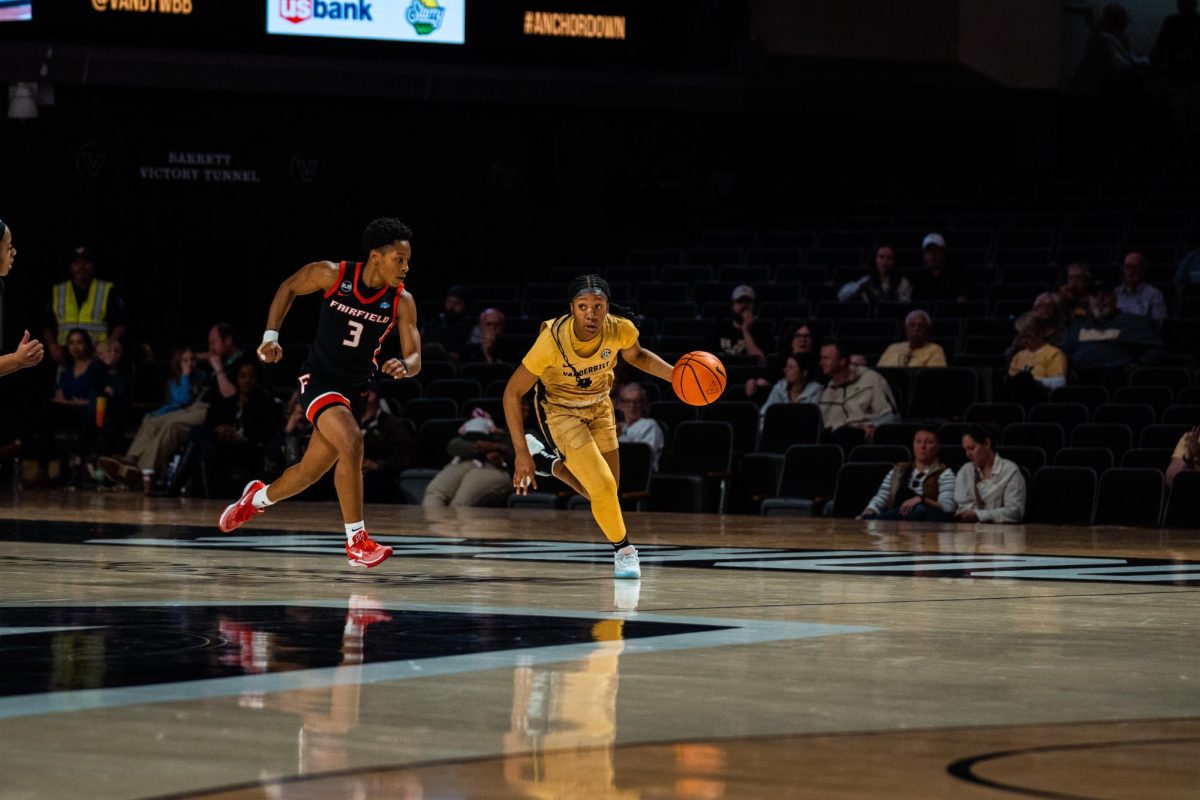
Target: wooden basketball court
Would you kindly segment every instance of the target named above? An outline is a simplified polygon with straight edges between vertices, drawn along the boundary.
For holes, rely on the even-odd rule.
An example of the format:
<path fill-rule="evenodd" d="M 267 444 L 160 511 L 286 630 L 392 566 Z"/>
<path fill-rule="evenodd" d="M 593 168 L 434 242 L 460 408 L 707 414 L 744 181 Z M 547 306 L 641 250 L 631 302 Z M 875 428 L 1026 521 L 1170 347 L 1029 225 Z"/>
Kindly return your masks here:
<path fill-rule="evenodd" d="M 587 513 L 489 510 L 431 513 L 412 507 L 372 507 L 366 515 L 373 537 L 396 548 L 393 559 L 369 572 L 347 568 L 336 504 L 283 503 L 228 537 L 214 527 L 223 501 L 146 499 L 125 493 L 52 493 L 0 499 L 0 798 L 681 798 L 1200 798 L 1200 535 L 1197 531 L 889 523 L 696 515 L 632 514 L 628 526 L 643 559 L 641 581 L 614 581 L 611 552 Z"/>

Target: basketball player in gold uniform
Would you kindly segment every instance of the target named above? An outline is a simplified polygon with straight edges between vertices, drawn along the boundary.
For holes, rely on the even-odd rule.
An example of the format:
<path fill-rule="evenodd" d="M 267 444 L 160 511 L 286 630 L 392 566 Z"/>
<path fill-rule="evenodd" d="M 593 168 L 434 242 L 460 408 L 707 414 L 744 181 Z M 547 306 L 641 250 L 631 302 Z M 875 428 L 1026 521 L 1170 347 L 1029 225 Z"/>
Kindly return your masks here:
<path fill-rule="evenodd" d="M 637 550 L 629 543 L 618 497 L 619 459 L 615 415 L 609 395 L 614 381 L 613 372 L 618 352 L 628 363 L 653 376 L 670 382 L 673 367 L 638 343 L 638 330 L 627 310 L 609 304 L 611 292 L 607 282 L 596 274 L 576 277 L 568 289 L 569 314 L 542 323 L 539 336 L 510 379 L 504 392 L 504 411 L 516 455 L 513 478 L 515 492 L 522 494 L 537 487 L 533 451 L 551 457 L 549 472 L 590 500 L 593 515 L 615 552 L 615 577 L 640 578 Z M 526 443 L 520 399 L 537 384 L 535 408 L 547 445 L 533 438 Z"/>

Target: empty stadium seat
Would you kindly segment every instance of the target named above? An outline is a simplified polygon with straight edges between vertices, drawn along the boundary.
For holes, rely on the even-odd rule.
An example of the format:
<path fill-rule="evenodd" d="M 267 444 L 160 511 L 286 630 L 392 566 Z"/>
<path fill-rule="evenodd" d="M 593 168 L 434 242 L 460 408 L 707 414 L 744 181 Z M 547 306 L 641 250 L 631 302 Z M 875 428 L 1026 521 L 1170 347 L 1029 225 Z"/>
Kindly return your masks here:
<path fill-rule="evenodd" d="M 1055 423 L 1061 426 L 1065 435 L 1069 437 L 1075 427 L 1089 422 L 1089 408 L 1081 403 L 1064 403 L 1040 403 L 1035 405 L 1030 409 L 1029 422 L 1042 423 Z"/>
<path fill-rule="evenodd" d="M 835 517 L 854 517 L 860 514 L 875 494 L 886 475 L 895 467 L 892 463 L 884 462 L 845 463 L 838 472 L 831 515 Z"/>
<path fill-rule="evenodd" d="M 1066 444 L 1065 435 L 1061 426 L 1056 423 L 1019 423 L 1008 426 L 1005 430 L 1002 437 L 1002 444 L 1006 446 L 1031 446 L 1041 448 L 1050 459 Z"/>
<path fill-rule="evenodd" d="M 1035 473 L 1051 461 L 1046 452 L 1042 447 L 1023 445 L 1011 445 L 1005 444 L 997 448 L 998 455 L 1012 461 L 1031 475 Z"/>
<path fill-rule="evenodd" d="M 1117 462 L 1112 451 L 1105 447 L 1087 447 L 1065 447 L 1056 454 L 1053 462 L 1053 466 L 1074 466 L 1091 468 L 1097 475 L 1101 475 L 1106 471 L 1112 469 Z"/>
<path fill-rule="evenodd" d="M 923 368 L 916 372 L 913 383 L 909 414 L 914 417 L 934 419 L 959 419 L 976 398 L 977 379 L 974 370 L 960 367 Z"/>
<path fill-rule="evenodd" d="M 1152 468 L 1164 473 L 1167 468 L 1173 452 L 1173 448 L 1139 448 L 1131 448 L 1122 457 L 1119 465 L 1123 468 Z"/>
<path fill-rule="evenodd" d="M 1170 489 L 1163 525 L 1170 528 L 1182 528 L 1195 529 L 1200 528 L 1200 471 L 1192 470 L 1176 474 Z"/>
<path fill-rule="evenodd" d="M 1173 405 L 1168 407 L 1164 412 L 1161 420 L 1163 424 L 1180 425 L 1189 425 L 1193 426 L 1200 425 L 1200 404 L 1190 404 L 1188 405 Z"/>
<path fill-rule="evenodd" d="M 1156 422 L 1156 413 L 1154 408 L 1148 404 L 1142 403 L 1111 403 L 1099 405 L 1093 412 L 1092 422 L 1098 424 L 1110 423 L 1123 424 L 1129 427 L 1132 434 L 1132 441 L 1136 443 L 1142 429 Z"/>
<path fill-rule="evenodd" d="M 1164 485 L 1162 473 L 1155 469 L 1117 468 L 1108 470 L 1100 476 L 1099 494 L 1094 523 L 1100 525 L 1119 525 L 1152 527 L 1158 525 L 1162 512 Z"/>
<path fill-rule="evenodd" d="M 857 445 L 852 449 L 847 459 L 848 463 L 881 462 L 896 463 L 912 461 L 912 457 L 908 446 L 901 445 L 869 444 Z"/>
<path fill-rule="evenodd" d="M 1091 411 L 1096 407 L 1105 403 L 1109 402 L 1109 393 L 1106 387 L 1098 385 L 1076 385 L 1059 387 L 1052 390 L 1048 401 L 1052 403 L 1080 403 L 1086 406 Z"/>
<path fill-rule="evenodd" d="M 1092 524 L 1098 476 L 1090 469 L 1081 467 L 1044 467 L 1034 473 L 1032 487 L 1028 495 L 1026 521 L 1032 523 L 1055 524 Z"/>
<path fill-rule="evenodd" d="M 965 422 L 989 423 L 1002 430 L 1006 425 L 1025 422 L 1025 410 L 1021 405 L 1014 403 L 974 403 L 967 408 L 963 416 Z"/>
<path fill-rule="evenodd" d="M 773 404 L 767 408 L 763 420 L 763 425 L 758 447 L 759 452 L 784 454 L 793 444 L 817 444 L 823 426 L 819 407 L 814 404 L 787 403 L 789 404 Z"/>
<path fill-rule="evenodd" d="M 843 464 L 843 451 L 839 446 L 824 444 L 806 444 L 791 446 L 784 455 L 784 464 L 778 494 L 783 497 L 822 501 L 833 497 L 838 473 Z"/>
<path fill-rule="evenodd" d="M 1071 447 L 1105 447 L 1113 452 L 1114 458 L 1119 459 L 1124 452 L 1131 448 L 1134 440 L 1133 433 L 1128 425 L 1108 423 L 1104 424 L 1092 423 L 1078 426 L 1074 430 L 1070 438 Z"/>
<path fill-rule="evenodd" d="M 1139 447 L 1169 448 L 1174 449 L 1180 438 L 1193 426 L 1176 424 L 1170 425 L 1164 425 L 1160 424 L 1148 426 L 1142 430 L 1138 443 Z"/>

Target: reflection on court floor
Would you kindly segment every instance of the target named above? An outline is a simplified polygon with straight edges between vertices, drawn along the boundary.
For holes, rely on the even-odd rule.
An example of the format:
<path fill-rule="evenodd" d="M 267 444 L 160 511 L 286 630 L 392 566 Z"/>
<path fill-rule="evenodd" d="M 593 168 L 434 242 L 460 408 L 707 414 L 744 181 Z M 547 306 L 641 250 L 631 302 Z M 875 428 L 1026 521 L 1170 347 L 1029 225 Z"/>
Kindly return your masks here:
<path fill-rule="evenodd" d="M 985 798 L 1008 794 L 1051 797 L 1189 797 L 1200 787 L 1200 638 L 1194 635 L 1200 536 L 1190 532 L 810 521 L 636 514 L 630 524 L 645 566 L 641 581 L 613 581 L 609 546 L 587 533 L 587 515 L 505 511 L 434 514 L 411 508 L 389 509 L 371 533 L 397 550 L 384 569 L 349 571 L 339 534 L 310 530 L 324 507 L 291 506 L 230 537 L 214 533 L 215 506 L 115 497 L 0 507 L 0 798 L 183 798 L 474 797 L 701 798 L 860 797 Z"/>

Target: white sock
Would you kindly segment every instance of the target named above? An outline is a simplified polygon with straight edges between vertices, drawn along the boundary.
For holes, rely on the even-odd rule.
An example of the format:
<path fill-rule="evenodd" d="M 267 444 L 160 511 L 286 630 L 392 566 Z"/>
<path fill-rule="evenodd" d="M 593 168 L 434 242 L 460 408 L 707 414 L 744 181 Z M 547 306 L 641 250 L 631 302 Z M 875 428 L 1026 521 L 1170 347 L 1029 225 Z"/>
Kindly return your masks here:
<path fill-rule="evenodd" d="M 258 490 L 252 498 L 252 505 L 257 509 L 261 509 L 269 506 L 274 503 L 267 498 L 267 487 L 264 487 Z"/>
<path fill-rule="evenodd" d="M 344 525 L 348 542 L 352 543 L 354 536 L 359 532 L 365 530 L 365 523 L 362 521 L 351 523 L 347 523 Z"/>

